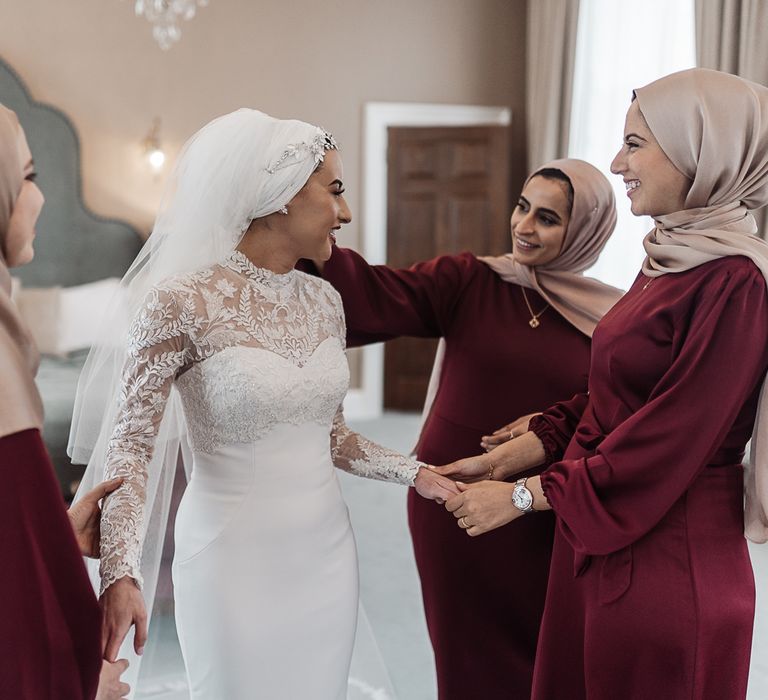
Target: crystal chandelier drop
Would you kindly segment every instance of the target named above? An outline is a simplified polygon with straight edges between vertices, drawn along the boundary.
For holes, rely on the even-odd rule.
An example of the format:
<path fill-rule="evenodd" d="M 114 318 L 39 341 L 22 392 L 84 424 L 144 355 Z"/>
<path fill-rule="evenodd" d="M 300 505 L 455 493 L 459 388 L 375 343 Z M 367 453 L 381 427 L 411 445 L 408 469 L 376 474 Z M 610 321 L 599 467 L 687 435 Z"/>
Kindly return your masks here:
<path fill-rule="evenodd" d="M 136 0 L 135 5 L 136 15 L 145 17 L 153 26 L 153 36 L 162 50 L 168 50 L 174 43 L 178 42 L 181 36 L 181 31 L 179 24 L 181 20 L 189 20 L 194 17 L 198 6 L 208 6 L 208 0 Z"/>

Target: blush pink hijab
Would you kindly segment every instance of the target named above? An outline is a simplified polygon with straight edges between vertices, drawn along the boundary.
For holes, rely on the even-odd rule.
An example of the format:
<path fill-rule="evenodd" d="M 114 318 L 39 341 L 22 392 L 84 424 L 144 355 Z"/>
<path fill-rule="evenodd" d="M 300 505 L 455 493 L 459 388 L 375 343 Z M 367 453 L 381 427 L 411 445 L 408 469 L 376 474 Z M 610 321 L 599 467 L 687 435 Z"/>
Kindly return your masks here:
<path fill-rule="evenodd" d="M 12 212 L 24 180 L 24 169 L 31 156 L 24 133 L 19 124 L 15 113 L 0 105 L 0 438 L 30 428 L 41 428 L 43 416 L 42 403 L 33 379 L 39 362 L 39 356 L 33 341 L 10 298 L 11 280 L 6 260 L 6 239 Z"/>
<path fill-rule="evenodd" d="M 616 223 L 615 199 L 612 188 L 606 177 L 596 168 L 581 159 L 559 159 L 546 164 L 530 175 L 525 184 L 542 169 L 557 169 L 567 176 L 573 188 L 573 205 L 562 249 L 557 258 L 541 266 L 532 267 L 519 264 L 511 253 L 501 256 L 479 258 L 506 281 L 535 290 L 562 316 L 581 332 L 591 337 L 597 323 L 622 295 L 622 291 L 583 275 L 584 271 L 594 264 L 614 230 Z"/>
<path fill-rule="evenodd" d="M 752 260 L 768 281 L 768 244 L 756 236 L 757 226 L 751 211 L 768 204 L 768 88 L 729 74 L 707 69 L 692 69 L 669 75 L 635 91 L 639 108 L 660 146 L 675 167 L 693 182 L 683 210 L 655 218 L 655 226 L 643 240 L 647 256 L 643 264 L 643 273 L 650 277 L 684 271 L 725 256 L 740 255 Z M 752 542 L 768 542 L 768 400 L 765 381 L 762 387 L 752 439 L 750 461 L 745 470 L 745 534 Z"/>

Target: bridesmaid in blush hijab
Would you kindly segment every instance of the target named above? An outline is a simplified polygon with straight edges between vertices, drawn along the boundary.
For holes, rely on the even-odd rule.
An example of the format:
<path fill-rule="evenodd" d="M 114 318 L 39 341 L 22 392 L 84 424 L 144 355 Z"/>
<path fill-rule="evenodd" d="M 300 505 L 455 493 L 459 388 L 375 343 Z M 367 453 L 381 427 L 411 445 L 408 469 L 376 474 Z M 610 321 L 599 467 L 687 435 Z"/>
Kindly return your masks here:
<path fill-rule="evenodd" d="M 34 382 L 39 356 L 33 342 L 10 297 L 10 269 L 32 261 L 34 230 L 44 199 L 34 182 L 36 173 L 27 141 L 15 114 L 0 104 L 0 480 L 0 558 L 6 570 L 0 578 L 0 699 L 19 700 L 117 700 L 127 694 L 129 688 L 118 679 L 127 662 L 101 663 L 100 611 L 81 559 L 81 553 L 93 555 L 98 537 L 98 500 L 119 486 L 120 481 L 107 482 L 94 489 L 68 516 L 41 435 L 43 414 L 41 401 Z"/>
<path fill-rule="evenodd" d="M 612 171 L 624 179 L 634 215 L 651 215 L 656 223 L 643 242 L 647 256 L 633 286 L 595 328 L 588 396 L 555 405 L 531 421 L 530 432 L 489 452 L 501 476 L 516 478 L 523 467 L 547 464 L 541 475 L 511 483 L 477 482 L 445 505 L 470 535 L 479 535 L 529 513 L 524 520 L 541 517 L 531 511 L 554 510 L 557 521 L 553 558 L 534 674 L 533 700 L 614 700 L 618 698 L 689 698 L 699 700 L 739 700 L 746 695 L 755 608 L 755 584 L 745 536 L 758 543 L 768 542 L 768 406 L 764 384 L 768 362 L 768 245 L 759 237 L 752 211 L 768 204 L 768 88 L 716 70 L 693 69 L 670 75 L 637 90 L 627 114 L 623 146 L 613 161 Z M 440 471 L 464 477 L 482 468 L 469 459 Z M 751 460 L 744 467 L 745 445 L 752 438 Z"/>

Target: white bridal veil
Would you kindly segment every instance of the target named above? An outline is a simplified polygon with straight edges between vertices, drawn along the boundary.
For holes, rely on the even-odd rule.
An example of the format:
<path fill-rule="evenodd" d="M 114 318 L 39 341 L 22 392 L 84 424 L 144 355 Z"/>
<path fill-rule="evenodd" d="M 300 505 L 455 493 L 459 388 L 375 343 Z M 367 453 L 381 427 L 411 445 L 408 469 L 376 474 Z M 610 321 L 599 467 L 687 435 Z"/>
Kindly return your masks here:
<path fill-rule="evenodd" d="M 117 413 L 121 373 L 126 360 L 129 327 L 148 291 L 162 280 L 209 266 L 227 257 L 235 249 L 251 221 L 282 210 L 301 189 L 329 149 L 337 147 L 326 131 L 301 121 L 276 119 L 256 110 L 241 109 L 210 122 L 187 142 L 179 156 L 151 235 L 123 279 L 102 325 L 100 341 L 92 348 L 79 381 L 68 449 L 73 462 L 88 465 L 75 500 L 103 480 L 107 450 Z M 147 611 L 152 612 L 168 520 L 174 475 L 181 454 L 187 473 L 190 467 L 185 421 L 177 390 L 172 389 L 147 468 L 144 513 L 139 525 L 143 545 L 140 568 Z M 350 697 L 386 700 L 393 697 L 386 673 L 364 618 L 361 614 L 350 686 Z M 135 689 L 140 660 L 132 653 L 132 631 L 127 637 L 119 655 L 132 661 L 128 680 Z M 89 571 L 97 592 L 102 587 L 97 562 L 89 561 Z M 154 639 L 150 628 L 149 654 Z"/>

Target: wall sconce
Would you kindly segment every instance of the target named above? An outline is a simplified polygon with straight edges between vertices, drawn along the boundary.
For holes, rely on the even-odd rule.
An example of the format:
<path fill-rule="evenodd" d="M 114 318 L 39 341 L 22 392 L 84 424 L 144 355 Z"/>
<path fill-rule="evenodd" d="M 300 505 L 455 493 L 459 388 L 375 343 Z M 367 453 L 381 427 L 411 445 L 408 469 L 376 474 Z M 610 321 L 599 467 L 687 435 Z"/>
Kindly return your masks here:
<path fill-rule="evenodd" d="M 159 173 L 165 162 L 166 157 L 162 147 L 159 134 L 160 130 L 160 118 L 156 117 L 153 121 L 152 126 L 143 142 L 145 156 L 150 166 L 155 173 Z"/>

